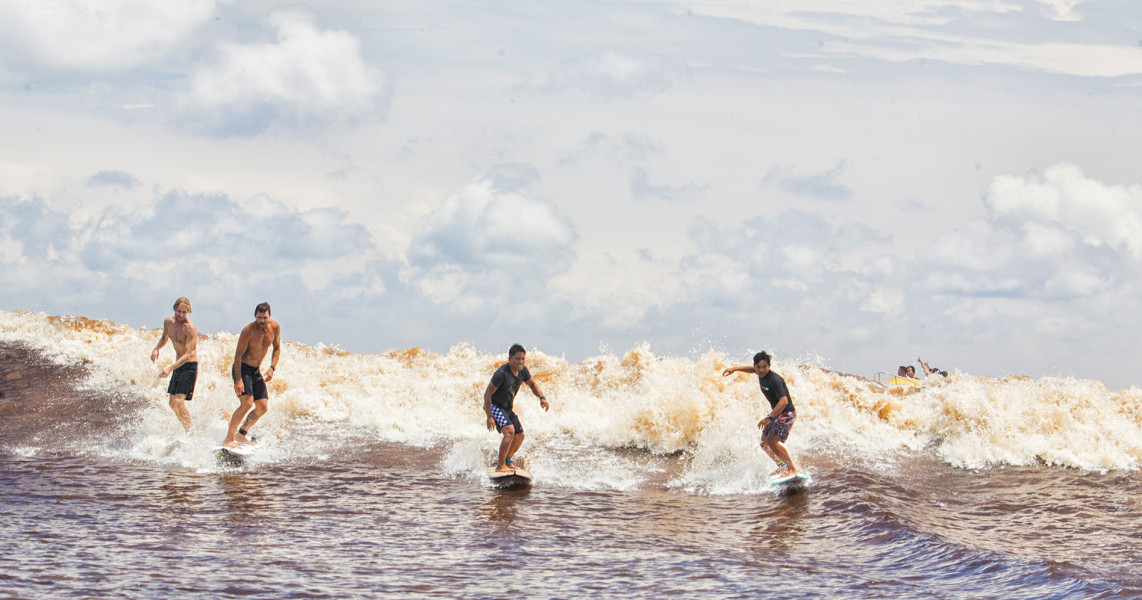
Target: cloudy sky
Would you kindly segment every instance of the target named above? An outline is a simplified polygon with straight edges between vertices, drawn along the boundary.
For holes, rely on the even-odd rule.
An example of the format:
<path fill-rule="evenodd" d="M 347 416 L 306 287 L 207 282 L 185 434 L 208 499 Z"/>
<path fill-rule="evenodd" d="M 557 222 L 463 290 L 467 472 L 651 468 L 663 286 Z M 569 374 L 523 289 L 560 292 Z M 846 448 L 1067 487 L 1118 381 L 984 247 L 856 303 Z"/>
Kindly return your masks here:
<path fill-rule="evenodd" d="M 270 301 L 288 339 L 366 353 L 416 346 L 442 353 L 457 342 L 500 353 L 514 341 L 574 361 L 646 344 L 658 355 L 686 355 L 714 348 L 745 360 L 756 350 L 866 376 L 923 357 L 938 367 L 981 375 L 1073 376 L 1099 379 L 1116 388 L 1140 384 L 1142 317 L 1142 9 L 1135 0 L 780 0 L 752 3 L 717 0 L 567 2 L 461 1 L 279 3 L 262 1 L 0 0 L 0 308 L 113 319 L 137 327 L 159 327 L 176 296 L 190 296 L 201 332 L 238 331 L 259 301 Z"/>

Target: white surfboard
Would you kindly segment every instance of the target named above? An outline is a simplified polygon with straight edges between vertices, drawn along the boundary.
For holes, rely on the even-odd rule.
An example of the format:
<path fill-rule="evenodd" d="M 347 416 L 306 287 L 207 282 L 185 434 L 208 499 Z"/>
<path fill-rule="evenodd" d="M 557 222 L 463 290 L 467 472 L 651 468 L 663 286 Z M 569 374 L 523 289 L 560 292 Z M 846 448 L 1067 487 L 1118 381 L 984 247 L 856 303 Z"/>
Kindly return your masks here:
<path fill-rule="evenodd" d="M 494 486 L 506 489 L 524 487 L 530 485 L 532 481 L 532 475 L 527 471 L 521 468 L 510 472 L 497 472 L 494 466 L 487 469 L 487 475 L 490 481 Z"/>
<path fill-rule="evenodd" d="M 226 460 L 233 462 L 241 462 L 253 455 L 256 447 L 243 445 L 237 448 L 219 446 L 214 449 L 219 459 Z"/>
<path fill-rule="evenodd" d="M 811 479 L 809 475 L 802 473 L 797 473 L 797 474 L 779 478 L 773 479 L 769 482 L 771 486 L 794 487 L 806 485 Z"/>

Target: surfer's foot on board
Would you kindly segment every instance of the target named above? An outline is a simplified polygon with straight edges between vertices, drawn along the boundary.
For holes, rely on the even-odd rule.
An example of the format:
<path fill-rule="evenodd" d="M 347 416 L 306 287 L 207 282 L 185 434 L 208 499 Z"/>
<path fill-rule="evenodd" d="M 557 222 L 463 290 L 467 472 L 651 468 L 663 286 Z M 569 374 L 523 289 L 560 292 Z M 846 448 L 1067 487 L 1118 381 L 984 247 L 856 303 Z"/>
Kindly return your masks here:
<path fill-rule="evenodd" d="M 236 442 L 239 444 L 249 446 L 255 446 L 257 441 L 238 433 L 235 437 Z"/>
<path fill-rule="evenodd" d="M 236 441 L 229 442 L 223 442 L 221 447 L 228 448 L 237 449 L 241 449 L 241 445 Z"/>
<path fill-rule="evenodd" d="M 495 470 L 496 473 L 511 473 L 515 471 L 513 467 L 506 465 L 502 467 L 497 466 Z"/>

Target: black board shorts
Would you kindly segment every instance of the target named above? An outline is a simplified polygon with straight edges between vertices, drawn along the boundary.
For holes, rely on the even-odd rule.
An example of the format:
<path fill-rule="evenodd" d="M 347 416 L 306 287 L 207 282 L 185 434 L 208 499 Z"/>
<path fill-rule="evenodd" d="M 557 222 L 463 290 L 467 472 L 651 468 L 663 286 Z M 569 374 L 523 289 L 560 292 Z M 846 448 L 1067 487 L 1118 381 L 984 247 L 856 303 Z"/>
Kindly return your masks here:
<path fill-rule="evenodd" d="M 185 401 L 192 400 L 197 378 L 197 362 L 188 362 L 177 368 L 171 375 L 167 391 L 169 395 L 185 394 Z"/>
<path fill-rule="evenodd" d="M 248 396 L 252 395 L 254 400 L 265 399 L 269 398 L 267 388 L 259 367 L 252 366 L 242 363 L 241 366 L 241 375 L 243 382 L 243 393 L 238 397 Z"/>

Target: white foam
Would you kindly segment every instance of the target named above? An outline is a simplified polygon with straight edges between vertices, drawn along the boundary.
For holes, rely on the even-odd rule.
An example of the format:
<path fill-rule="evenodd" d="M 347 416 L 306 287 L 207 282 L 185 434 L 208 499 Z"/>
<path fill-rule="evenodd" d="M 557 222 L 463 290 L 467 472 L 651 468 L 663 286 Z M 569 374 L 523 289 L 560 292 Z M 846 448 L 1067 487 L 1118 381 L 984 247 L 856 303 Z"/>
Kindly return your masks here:
<path fill-rule="evenodd" d="M 515 402 L 528 437 L 522 452 L 538 482 L 589 489 L 629 489 L 646 483 L 657 466 L 637 457 L 679 455 L 684 467 L 668 483 L 680 489 L 706 493 L 755 493 L 767 490 L 766 474 L 773 466 L 759 448 L 757 422 L 768 407 L 752 374 L 720 375 L 726 366 L 743 362 L 712 351 L 697 357 L 659 357 L 642 345 L 620 356 L 604 355 L 573 364 L 537 351 L 527 355 L 528 365 L 552 403 L 545 413 L 525 385 Z M 816 367 L 776 361 L 773 368 L 787 380 L 799 415 L 787 445 L 794 457 L 830 454 L 861 461 L 884 462 L 907 453 L 931 453 L 952 466 L 973 468 L 1041 463 L 1092 470 L 1137 469 L 1142 460 L 1142 392 L 1135 388 L 1114 393 L 1095 381 L 1066 379 L 986 378 L 954 373 L 944 381 L 913 389 L 889 389 L 862 378 L 835 374 Z M 258 424 L 256 433 L 277 443 L 263 458 L 329 452 L 342 442 L 342 430 L 365 431 L 379 440 L 423 447 L 445 444 L 451 448 L 439 468 L 454 475 L 478 477 L 494 455 L 500 435 L 487 431 L 482 405 L 488 378 L 506 357 L 479 353 L 470 345 L 458 345 L 442 356 L 414 349 L 366 355 L 287 342 L 270 388 L 270 411 Z M 0 311 L 0 340 L 32 345 L 63 364 L 85 363 L 93 373 L 86 385 L 109 394 L 139 395 L 148 400 L 132 452 L 153 457 L 159 440 L 172 440 L 183 434 L 167 404 L 166 381 L 157 377 L 162 366 L 174 360 L 168 347 L 156 366 L 148 358 L 160 332 L 104 322 Z M 191 409 L 195 438 L 216 445 L 237 405 L 229 373 L 237 336 L 222 332 L 199 341 L 199 378 Z M 287 432 L 303 425 L 318 431 L 292 442 Z M 175 451 L 176 459 L 194 465 L 196 460 Z M 607 461 L 607 474 L 601 474 L 598 461 Z"/>

